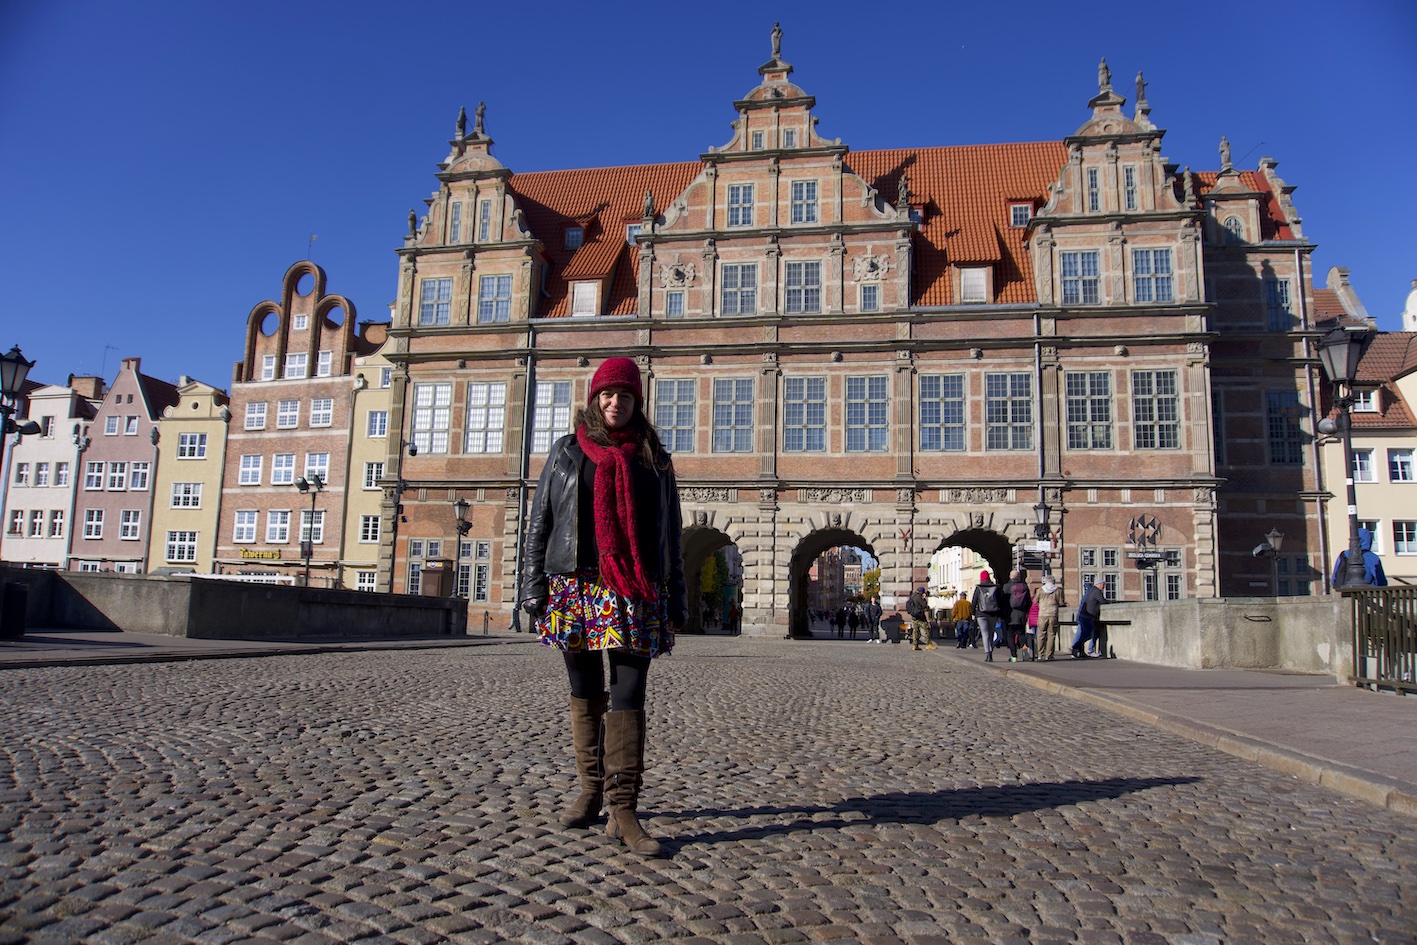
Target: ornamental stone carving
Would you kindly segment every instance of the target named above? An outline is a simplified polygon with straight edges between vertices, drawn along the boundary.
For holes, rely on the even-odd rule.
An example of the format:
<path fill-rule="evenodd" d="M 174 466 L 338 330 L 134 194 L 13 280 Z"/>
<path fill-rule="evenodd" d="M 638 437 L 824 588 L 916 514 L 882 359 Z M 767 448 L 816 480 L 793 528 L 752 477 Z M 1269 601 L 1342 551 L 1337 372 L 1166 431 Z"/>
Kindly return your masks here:
<path fill-rule="evenodd" d="M 735 501 L 732 489 L 724 488 L 695 487 L 680 487 L 679 492 L 681 502 L 707 503 Z"/>
<path fill-rule="evenodd" d="M 666 288 L 682 288 L 694 283 L 696 276 L 696 268 L 692 262 L 682 262 L 676 261 L 663 264 L 660 268 L 660 278 L 662 286 Z"/>
<path fill-rule="evenodd" d="M 518 489 L 509 488 L 505 490 L 505 500 L 507 504 L 516 504 L 520 498 L 520 493 Z"/>
<path fill-rule="evenodd" d="M 915 495 L 914 489 L 896 489 L 896 503 L 903 505 L 913 503 Z"/>
<path fill-rule="evenodd" d="M 850 503 L 869 503 L 871 499 L 871 490 L 867 489 L 806 488 L 798 490 L 798 501 L 805 502 L 815 502 L 835 504 Z"/>
<path fill-rule="evenodd" d="M 888 256 L 877 254 L 866 254 L 853 259 L 853 270 L 856 280 L 860 282 L 877 282 L 883 280 L 888 272 L 892 267 L 892 263 Z"/>
<path fill-rule="evenodd" d="M 1008 490 L 1000 488 L 952 488 L 940 490 L 939 501 L 949 503 L 979 504 L 990 503 L 1003 503 L 1008 501 Z"/>

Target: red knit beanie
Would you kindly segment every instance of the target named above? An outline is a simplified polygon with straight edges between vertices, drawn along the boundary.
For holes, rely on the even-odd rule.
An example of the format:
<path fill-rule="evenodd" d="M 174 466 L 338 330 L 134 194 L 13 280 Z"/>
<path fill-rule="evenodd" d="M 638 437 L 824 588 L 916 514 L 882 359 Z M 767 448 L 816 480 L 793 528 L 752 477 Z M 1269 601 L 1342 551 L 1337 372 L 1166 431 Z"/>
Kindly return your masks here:
<path fill-rule="evenodd" d="M 587 403 L 593 403 L 600 392 L 610 388 L 621 388 L 629 390 L 634 396 L 641 408 L 644 402 L 640 371 L 634 360 L 624 357 L 613 357 L 604 361 L 594 374 L 591 383 Z"/>
<path fill-rule="evenodd" d="M 980 583 L 985 583 L 989 582 L 990 578 L 989 572 L 986 570 L 980 572 Z"/>

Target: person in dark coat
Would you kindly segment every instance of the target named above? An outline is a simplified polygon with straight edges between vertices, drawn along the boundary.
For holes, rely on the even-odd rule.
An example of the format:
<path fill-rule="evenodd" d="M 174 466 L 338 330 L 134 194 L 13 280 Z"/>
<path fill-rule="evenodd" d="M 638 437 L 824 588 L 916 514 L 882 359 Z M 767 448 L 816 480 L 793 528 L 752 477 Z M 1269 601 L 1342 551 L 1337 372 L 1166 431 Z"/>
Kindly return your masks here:
<path fill-rule="evenodd" d="M 1010 575 L 1010 580 L 1000 591 L 1001 599 L 1007 602 L 1006 641 L 1010 650 L 1010 662 L 1017 662 L 1018 654 L 1027 632 L 1027 621 L 1029 612 L 1032 606 L 1032 594 L 1020 570 L 1013 570 Z"/>

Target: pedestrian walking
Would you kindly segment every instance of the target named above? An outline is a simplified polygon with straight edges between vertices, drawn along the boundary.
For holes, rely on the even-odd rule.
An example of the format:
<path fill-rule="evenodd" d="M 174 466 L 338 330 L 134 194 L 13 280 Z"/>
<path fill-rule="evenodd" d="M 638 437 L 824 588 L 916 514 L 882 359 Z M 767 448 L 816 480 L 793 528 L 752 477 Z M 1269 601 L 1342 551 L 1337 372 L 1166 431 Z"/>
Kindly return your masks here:
<path fill-rule="evenodd" d="M 985 570 L 980 572 L 980 582 L 976 587 L 971 598 L 971 604 L 985 648 L 985 661 L 992 662 L 996 628 L 1002 608 L 998 593 L 998 587 L 994 583 L 989 572 Z"/>
<path fill-rule="evenodd" d="M 913 650 L 928 649 L 938 649 L 929 636 L 928 614 L 929 614 L 925 588 L 921 586 L 916 588 L 909 596 L 906 606 L 907 613 L 911 619 L 910 639 Z"/>
<path fill-rule="evenodd" d="M 860 614 L 854 605 L 848 610 L 847 619 L 850 635 L 850 639 L 855 640 L 860 624 Z"/>
<path fill-rule="evenodd" d="M 954 623 L 957 647 L 962 649 L 967 647 L 974 627 L 971 601 L 961 594 L 956 600 L 951 611 L 951 618 Z"/>
<path fill-rule="evenodd" d="M 870 638 L 870 642 L 878 644 L 882 642 L 881 621 L 883 611 L 878 596 L 873 596 L 866 604 L 866 615 L 867 627 Z"/>
<path fill-rule="evenodd" d="M 1062 587 L 1056 583 L 1051 574 L 1044 576 L 1042 587 L 1036 601 L 1038 609 L 1038 622 L 1036 655 L 1046 660 L 1052 660 L 1058 637 L 1061 609 L 1065 605 Z"/>
<path fill-rule="evenodd" d="M 638 855 L 657 856 L 662 848 L 638 823 L 637 808 L 643 780 L 646 738 L 646 681 L 652 659 L 669 653 L 688 613 L 681 548 L 681 510 L 672 461 L 646 417 L 641 376 L 633 359 L 607 358 L 592 376 L 587 404 L 576 413 L 575 431 L 553 443 L 540 477 L 527 529 L 522 608 L 532 615 L 542 643 L 561 649 L 569 677 L 571 732 L 581 793 L 559 819 L 567 826 L 586 826 L 599 818 L 603 802 L 609 809 L 607 832 Z M 610 664 L 607 690 L 605 662 Z"/>
<path fill-rule="evenodd" d="M 1010 580 L 1002 590 L 1002 596 L 1008 601 L 1006 617 L 1006 642 L 1010 650 L 1010 662 L 1017 662 L 1019 651 L 1025 635 L 1029 611 L 1032 605 L 1032 595 L 1020 570 L 1013 570 L 1010 575 Z"/>

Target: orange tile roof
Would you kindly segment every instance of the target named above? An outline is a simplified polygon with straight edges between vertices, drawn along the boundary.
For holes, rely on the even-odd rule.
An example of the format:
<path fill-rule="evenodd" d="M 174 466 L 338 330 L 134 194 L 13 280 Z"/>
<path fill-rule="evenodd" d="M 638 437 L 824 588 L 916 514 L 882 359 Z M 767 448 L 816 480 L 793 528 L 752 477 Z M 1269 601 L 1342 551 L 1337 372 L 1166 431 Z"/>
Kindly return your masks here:
<path fill-rule="evenodd" d="M 1354 429 L 1373 431 L 1385 429 L 1409 429 L 1417 425 L 1410 407 L 1402 396 L 1395 381 L 1417 369 L 1417 335 L 1406 332 L 1381 332 L 1376 334 L 1359 365 L 1357 380 L 1360 385 L 1377 386 L 1379 390 L 1378 403 L 1379 410 L 1375 413 L 1355 412 L 1352 416 Z"/>
<path fill-rule="evenodd" d="M 1342 305 L 1335 290 L 1326 288 L 1313 288 L 1312 293 L 1314 307 L 1312 320 L 1316 323 L 1342 318 L 1346 315 L 1346 311 Z"/>
<path fill-rule="evenodd" d="M 1278 198 L 1271 187 L 1268 178 L 1257 171 L 1240 171 L 1241 184 L 1246 190 L 1266 195 L 1260 206 L 1261 240 L 1291 240 L 1295 238 L 1280 206 Z M 1203 196 L 1214 187 L 1219 177 L 1219 172 L 1201 171 L 1194 174 L 1198 196 Z"/>

